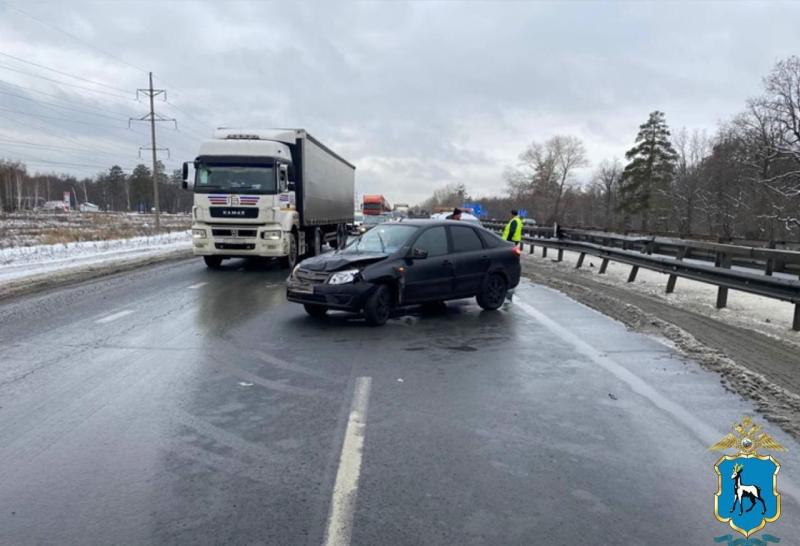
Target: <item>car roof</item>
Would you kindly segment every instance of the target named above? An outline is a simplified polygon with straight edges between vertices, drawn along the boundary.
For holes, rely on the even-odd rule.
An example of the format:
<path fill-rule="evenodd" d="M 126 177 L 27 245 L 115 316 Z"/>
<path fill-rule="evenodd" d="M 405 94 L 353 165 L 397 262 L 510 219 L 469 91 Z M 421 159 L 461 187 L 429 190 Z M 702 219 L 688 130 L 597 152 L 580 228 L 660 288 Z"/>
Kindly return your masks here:
<path fill-rule="evenodd" d="M 448 225 L 456 225 L 476 227 L 482 227 L 481 225 L 474 222 L 467 222 L 456 220 L 425 219 L 411 219 L 403 218 L 391 223 L 394 224 L 398 224 L 418 226 Z"/>

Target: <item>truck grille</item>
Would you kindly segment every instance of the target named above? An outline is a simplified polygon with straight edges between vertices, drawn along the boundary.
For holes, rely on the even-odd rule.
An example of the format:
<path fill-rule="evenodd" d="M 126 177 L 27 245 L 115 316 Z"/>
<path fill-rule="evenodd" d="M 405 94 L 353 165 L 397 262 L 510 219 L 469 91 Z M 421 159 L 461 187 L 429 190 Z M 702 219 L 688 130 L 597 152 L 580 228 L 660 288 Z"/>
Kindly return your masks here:
<path fill-rule="evenodd" d="M 320 272 L 312 271 L 304 269 L 298 269 L 295 275 L 295 279 L 299 282 L 307 284 L 321 284 L 326 282 L 330 274 L 326 272 Z"/>
<path fill-rule="evenodd" d="M 209 209 L 210 216 L 216 218 L 257 218 L 259 213 L 259 209 L 254 207 L 247 208 L 243 207 L 217 207 L 211 206 Z"/>
<path fill-rule="evenodd" d="M 257 231 L 254 229 L 223 228 L 222 228 L 212 228 L 212 235 L 218 237 L 231 237 L 254 238 L 256 237 Z"/>
<path fill-rule="evenodd" d="M 219 250 L 255 250 L 255 244 L 251 243 L 215 243 L 215 248 Z"/>

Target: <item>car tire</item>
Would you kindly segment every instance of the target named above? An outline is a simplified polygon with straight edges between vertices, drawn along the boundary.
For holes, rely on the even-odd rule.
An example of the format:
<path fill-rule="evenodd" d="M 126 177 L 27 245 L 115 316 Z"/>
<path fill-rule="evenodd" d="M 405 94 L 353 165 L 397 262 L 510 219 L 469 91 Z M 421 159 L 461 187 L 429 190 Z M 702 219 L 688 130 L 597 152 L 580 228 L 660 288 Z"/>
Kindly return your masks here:
<path fill-rule="evenodd" d="M 289 236 L 289 255 L 280 259 L 281 266 L 284 268 L 293 269 L 297 263 L 298 252 L 297 245 L 297 236 L 293 231 Z"/>
<path fill-rule="evenodd" d="M 222 258 L 218 256 L 204 256 L 203 258 L 205 263 L 208 268 L 213 269 L 220 269 L 222 262 Z"/>
<path fill-rule="evenodd" d="M 304 308 L 307 314 L 315 318 L 321 318 L 325 317 L 328 311 L 327 307 L 321 305 L 309 304 L 304 304 Z"/>
<path fill-rule="evenodd" d="M 370 296 L 367 300 L 364 310 L 364 316 L 367 323 L 372 326 L 380 326 L 386 323 L 391 315 L 392 307 L 392 294 L 390 288 L 386 285 L 378 285 L 374 292 Z"/>
<path fill-rule="evenodd" d="M 478 305 L 485 310 L 495 310 L 501 307 L 505 301 L 508 289 L 507 283 L 504 277 L 495 273 L 487 276 L 483 284 L 481 291 L 476 298 Z"/>

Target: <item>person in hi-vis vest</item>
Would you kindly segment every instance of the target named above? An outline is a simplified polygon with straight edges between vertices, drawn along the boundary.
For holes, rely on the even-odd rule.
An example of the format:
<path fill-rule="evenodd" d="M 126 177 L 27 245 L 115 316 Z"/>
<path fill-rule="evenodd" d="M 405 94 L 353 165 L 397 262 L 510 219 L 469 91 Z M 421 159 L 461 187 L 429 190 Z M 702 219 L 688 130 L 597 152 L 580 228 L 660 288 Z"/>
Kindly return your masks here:
<path fill-rule="evenodd" d="M 512 217 L 502 232 L 502 237 L 504 240 L 511 241 L 521 246 L 522 233 L 523 223 L 521 219 L 519 218 L 517 210 L 511 210 Z"/>

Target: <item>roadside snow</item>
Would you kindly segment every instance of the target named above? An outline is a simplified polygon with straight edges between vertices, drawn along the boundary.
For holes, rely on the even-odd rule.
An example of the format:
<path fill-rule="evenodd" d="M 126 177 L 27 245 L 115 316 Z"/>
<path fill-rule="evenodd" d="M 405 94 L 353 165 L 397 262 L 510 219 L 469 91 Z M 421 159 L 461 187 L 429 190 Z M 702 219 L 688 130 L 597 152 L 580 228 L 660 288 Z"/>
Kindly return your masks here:
<path fill-rule="evenodd" d="M 717 286 L 683 278 L 677 278 L 675 290 L 672 294 L 664 293 L 669 275 L 641 268 L 634 283 L 626 283 L 631 266 L 611 261 L 604 275 L 598 275 L 601 259 L 587 254 L 582 269 L 575 269 L 579 253 L 564 250 L 564 261 L 556 262 L 551 260 L 551 255 L 555 255 L 555 251 L 551 250 L 547 258 L 541 258 L 541 247 L 537 248 L 535 256 L 530 256 L 526 251 L 523 255 L 526 259 L 535 260 L 540 266 L 543 262 L 562 270 L 572 270 L 575 274 L 592 275 L 593 280 L 613 285 L 622 286 L 655 296 L 676 306 L 690 309 L 738 326 L 756 330 L 767 335 L 800 343 L 800 332 L 791 331 L 794 309 L 794 304 L 734 290 L 729 290 L 727 307 L 723 309 L 716 309 Z M 790 274 L 787 278 L 796 279 Z"/>
<path fill-rule="evenodd" d="M 152 258 L 185 252 L 191 249 L 191 231 L 181 231 L 156 235 L 101 241 L 91 241 L 50 245 L 40 245 L 0 249 L 0 283 L 23 280 L 28 277 L 36 277 L 51 273 L 58 273 L 105 265 L 109 265 L 134 258 Z"/>

